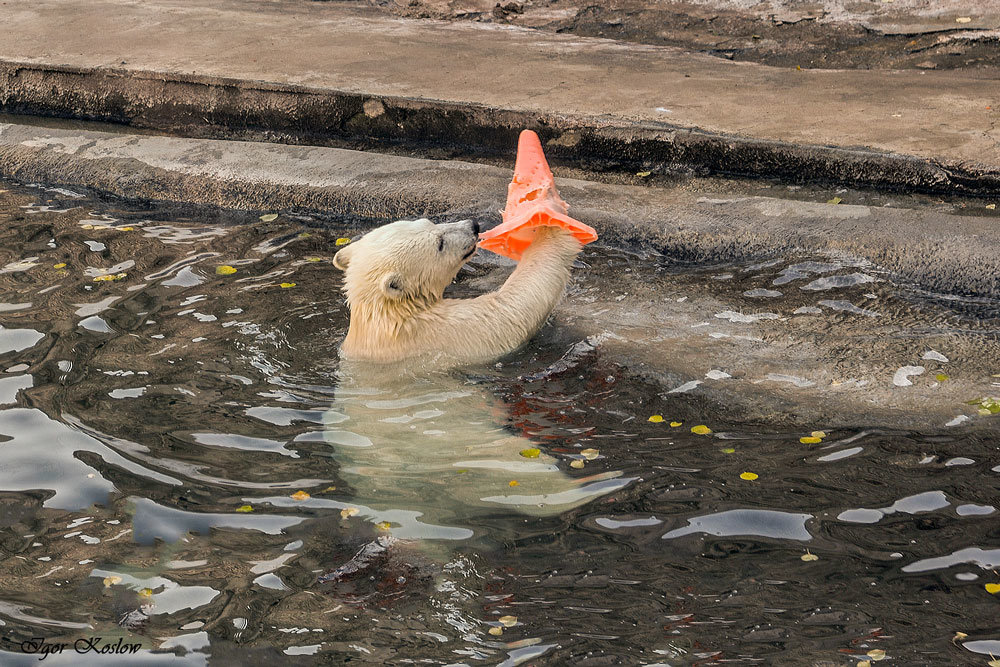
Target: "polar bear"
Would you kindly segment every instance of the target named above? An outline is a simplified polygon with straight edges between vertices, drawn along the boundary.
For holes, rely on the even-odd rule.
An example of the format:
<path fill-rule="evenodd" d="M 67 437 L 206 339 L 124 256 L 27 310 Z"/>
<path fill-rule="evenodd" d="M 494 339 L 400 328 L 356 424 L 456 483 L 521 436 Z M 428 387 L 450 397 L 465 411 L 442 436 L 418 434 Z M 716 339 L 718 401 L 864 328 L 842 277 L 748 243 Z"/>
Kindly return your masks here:
<path fill-rule="evenodd" d="M 484 363 L 498 358 L 522 346 L 538 331 L 557 303 L 569 281 L 570 267 L 583 246 L 570 234 L 556 227 L 541 227 L 513 273 L 499 290 L 471 299 L 444 299 L 443 292 L 476 249 L 479 227 L 472 220 L 440 225 L 422 218 L 414 221 L 398 221 L 376 229 L 336 253 L 333 264 L 345 272 L 344 287 L 351 314 L 349 330 L 341 349 L 343 359 L 379 363 L 429 361 L 439 366 Z"/>
<path fill-rule="evenodd" d="M 538 331 L 560 299 L 582 245 L 563 229 L 542 227 L 514 271 L 499 290 L 469 299 L 445 299 L 442 293 L 476 250 L 479 226 L 470 221 L 439 225 L 423 219 L 396 222 L 377 228 L 339 251 L 333 261 L 344 273 L 344 287 L 350 311 L 350 327 L 341 349 L 342 360 L 335 404 L 325 417 L 324 439 L 333 447 L 341 477 L 352 486 L 352 507 L 373 522 L 389 521 L 397 538 L 465 539 L 474 535 L 474 517 L 506 508 L 533 515 L 553 515 L 630 484 L 615 471 L 573 479 L 528 438 L 508 432 L 503 412 L 486 390 L 454 373 L 452 368 L 490 362 L 522 346 Z"/>

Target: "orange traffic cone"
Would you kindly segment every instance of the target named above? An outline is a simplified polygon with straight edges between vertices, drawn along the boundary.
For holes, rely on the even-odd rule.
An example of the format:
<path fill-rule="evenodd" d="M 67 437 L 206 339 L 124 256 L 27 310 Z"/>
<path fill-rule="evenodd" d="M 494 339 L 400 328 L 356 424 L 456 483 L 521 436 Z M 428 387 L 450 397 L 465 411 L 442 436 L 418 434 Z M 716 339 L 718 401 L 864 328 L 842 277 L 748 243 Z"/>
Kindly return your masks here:
<path fill-rule="evenodd" d="M 545 158 L 540 141 L 536 133 L 530 130 L 523 130 L 520 135 L 513 179 L 508 188 L 508 197 L 501 224 L 481 234 L 479 243 L 480 247 L 516 260 L 520 259 L 524 250 L 533 243 L 536 227 L 544 225 L 554 225 L 568 230 L 584 245 L 597 239 L 596 231 L 585 224 L 568 216 L 568 205 L 560 198 L 550 169 Z"/>

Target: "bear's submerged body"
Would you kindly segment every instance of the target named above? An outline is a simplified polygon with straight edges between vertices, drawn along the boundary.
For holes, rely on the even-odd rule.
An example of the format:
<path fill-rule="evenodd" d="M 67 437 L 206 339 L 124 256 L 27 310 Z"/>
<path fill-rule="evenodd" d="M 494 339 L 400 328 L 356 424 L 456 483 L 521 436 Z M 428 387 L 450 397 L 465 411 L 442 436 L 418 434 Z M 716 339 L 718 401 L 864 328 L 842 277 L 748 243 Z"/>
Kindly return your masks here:
<path fill-rule="evenodd" d="M 342 369 L 335 403 L 327 417 L 324 437 L 332 446 L 340 477 L 351 487 L 352 497 L 363 514 L 375 522 L 389 521 L 396 537 L 451 539 L 472 537 L 478 517 L 504 510 L 533 515 L 554 515 L 631 483 L 616 472 L 572 478 L 558 466 L 558 461 L 543 451 L 529 458 L 538 445 L 525 436 L 514 433 L 506 425 L 506 411 L 485 386 L 468 383 L 456 372 L 404 373 L 391 378 L 347 362 Z"/>

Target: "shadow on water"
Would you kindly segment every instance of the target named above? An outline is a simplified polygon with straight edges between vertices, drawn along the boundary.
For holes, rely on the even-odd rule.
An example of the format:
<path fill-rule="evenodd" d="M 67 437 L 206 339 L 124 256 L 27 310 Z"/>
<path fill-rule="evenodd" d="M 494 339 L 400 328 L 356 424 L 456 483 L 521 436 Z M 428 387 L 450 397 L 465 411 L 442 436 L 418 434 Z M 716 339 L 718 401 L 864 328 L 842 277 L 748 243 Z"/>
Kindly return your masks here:
<path fill-rule="evenodd" d="M 996 305 L 915 293 L 869 265 L 834 257 L 779 258 L 748 266 L 689 267 L 603 248 L 587 248 L 557 318 L 529 348 L 488 368 L 419 377 L 403 370 L 375 379 L 339 364 L 336 351 L 348 318 L 330 257 L 349 228 L 318 231 L 306 217 L 257 220 L 182 209 L 138 210 L 66 190 L 1 186 L 0 199 L 0 629 L 4 664 L 34 664 L 45 650 L 50 664 L 108 664 L 94 646 L 139 651 L 129 664 L 325 663 L 614 664 L 849 664 L 885 654 L 906 664 L 954 663 L 1000 653 L 994 591 L 1000 559 L 995 507 L 1000 466 L 989 391 L 996 383 Z M 460 275 L 455 296 L 496 286 L 508 268 L 482 256 Z"/>

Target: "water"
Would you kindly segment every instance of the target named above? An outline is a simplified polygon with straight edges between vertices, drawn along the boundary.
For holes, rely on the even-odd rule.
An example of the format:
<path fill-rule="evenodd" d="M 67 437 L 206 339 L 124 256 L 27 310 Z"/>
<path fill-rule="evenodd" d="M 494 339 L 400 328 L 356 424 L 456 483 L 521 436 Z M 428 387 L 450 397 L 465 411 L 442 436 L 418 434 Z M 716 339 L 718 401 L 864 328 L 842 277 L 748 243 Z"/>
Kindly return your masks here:
<path fill-rule="evenodd" d="M 740 266 L 682 266 L 661 258 L 589 246 L 552 324 L 526 349 L 496 365 L 452 374 L 367 376 L 340 365 L 335 352 L 348 322 L 332 257 L 335 239 L 359 234 L 348 226 L 319 231 L 306 217 L 273 220 L 181 209 L 135 209 L 74 192 L 0 184 L 0 578 L 0 630 L 3 664 L 36 664 L 43 637 L 51 664 L 161 664 L 362 663 L 495 664 L 853 664 L 881 651 L 901 664 L 981 664 L 1000 651 L 996 598 L 985 585 L 999 582 L 997 422 L 982 399 L 999 394 L 996 303 L 922 293 L 867 264 L 847 257 L 786 257 Z M 456 297 L 494 287 L 507 269 L 481 256 L 459 275 Z M 120 641 L 140 651 L 127 658 L 93 652 Z"/>

